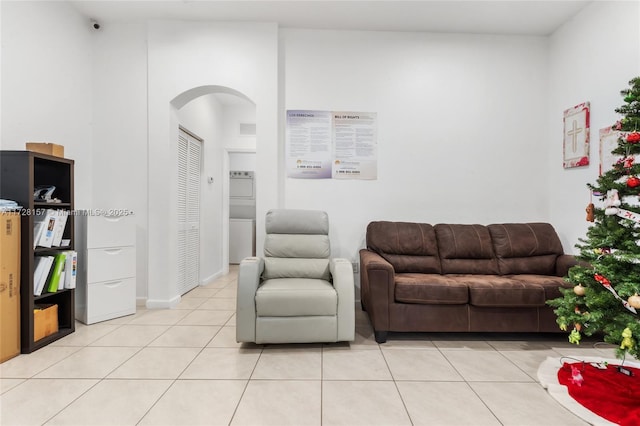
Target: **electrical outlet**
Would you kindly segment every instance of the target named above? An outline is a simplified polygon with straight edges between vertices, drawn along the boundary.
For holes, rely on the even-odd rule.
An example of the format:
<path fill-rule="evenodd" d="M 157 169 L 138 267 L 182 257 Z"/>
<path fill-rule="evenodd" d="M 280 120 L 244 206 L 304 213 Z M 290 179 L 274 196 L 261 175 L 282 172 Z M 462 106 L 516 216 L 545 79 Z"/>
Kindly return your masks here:
<path fill-rule="evenodd" d="M 353 271 L 353 273 L 358 273 L 359 271 L 359 264 L 357 263 L 352 263 Z"/>

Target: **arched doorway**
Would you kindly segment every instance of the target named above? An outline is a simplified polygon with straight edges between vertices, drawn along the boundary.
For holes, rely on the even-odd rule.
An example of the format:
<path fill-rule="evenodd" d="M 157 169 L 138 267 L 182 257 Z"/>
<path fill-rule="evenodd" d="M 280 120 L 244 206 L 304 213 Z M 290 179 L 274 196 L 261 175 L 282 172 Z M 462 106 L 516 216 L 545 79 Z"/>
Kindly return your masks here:
<path fill-rule="evenodd" d="M 236 111 L 242 105 L 250 111 L 255 126 L 255 103 L 242 93 L 229 87 L 209 85 L 192 88 L 180 94 L 170 101 L 169 126 L 169 137 L 166 161 L 169 167 L 164 169 L 162 178 L 165 191 L 157 196 L 167 197 L 164 203 L 169 210 L 165 216 L 171 223 L 165 224 L 169 264 L 166 265 L 170 286 L 167 290 L 175 295 L 171 298 L 170 307 L 178 302 L 185 289 L 182 285 L 182 273 L 198 277 L 198 285 L 205 284 L 223 274 L 228 273 L 229 201 L 228 155 L 225 149 L 234 145 L 232 123 L 242 117 Z M 200 185 L 197 204 L 199 211 L 199 235 L 195 237 L 198 245 L 196 253 L 200 256 L 201 261 L 181 262 L 187 256 L 193 256 L 193 245 L 183 244 L 184 240 L 181 230 L 184 226 L 180 221 L 178 210 L 180 187 L 180 128 L 188 130 L 202 139 L 202 157 L 200 161 Z M 195 275 L 192 271 L 185 271 L 185 266 L 199 269 Z M 169 307 L 159 305 L 151 306 L 148 300 L 147 307 Z M 255 150 L 255 136 L 252 143 Z M 149 218 L 153 218 L 152 211 Z"/>

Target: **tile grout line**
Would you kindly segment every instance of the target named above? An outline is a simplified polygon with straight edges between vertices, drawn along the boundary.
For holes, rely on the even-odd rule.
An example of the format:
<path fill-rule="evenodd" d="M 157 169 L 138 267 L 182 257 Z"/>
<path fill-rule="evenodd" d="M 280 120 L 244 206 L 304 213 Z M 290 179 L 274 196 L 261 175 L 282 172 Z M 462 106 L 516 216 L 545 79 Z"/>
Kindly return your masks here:
<path fill-rule="evenodd" d="M 95 379 L 77 378 L 50 378 L 53 380 L 98 380 L 93 385 L 88 388 L 50 417 L 44 421 L 43 425 L 51 421 L 78 400 L 104 381 L 107 377 L 110 374 L 129 360 L 142 350 L 141 346 L 138 350 L 131 354 L 128 358 L 105 374 L 103 377 Z M 87 344 L 86 344 L 72 354 L 77 353 L 84 349 L 92 347 L 90 344 L 105 336 L 103 336 Z M 39 374 L 63 361 L 62 359 L 38 373 Z M 106 336 L 125 325 L 124 323 L 105 335 Z M 32 379 L 37 380 L 36 378 L 32 376 Z"/>
<path fill-rule="evenodd" d="M 264 352 L 264 345 L 260 349 L 260 353 L 247 380 L 245 385 L 239 398 L 234 408 L 234 410 L 229 420 L 228 425 L 230 426 L 233 420 L 237 413 L 239 407 L 243 399 L 248 387 L 251 382 L 253 374 L 254 374 L 258 364 Z"/>
<path fill-rule="evenodd" d="M 220 332 L 221 327 L 198 352 L 192 359 L 177 375 L 171 382 L 167 387 L 150 406 L 146 411 L 135 424 L 139 425 L 144 419 L 153 409 L 159 402 L 169 391 L 180 378 L 180 377 L 192 364 L 195 360 L 204 350 L 210 342 L 214 339 L 216 335 Z M 149 346 L 158 339 L 173 327 L 178 324 L 173 324 L 164 332 L 147 344 L 144 348 L 157 348 L 157 346 Z M 191 312 L 195 311 L 198 308 L 193 308 Z M 189 315 L 188 313 L 185 317 Z"/>
<path fill-rule="evenodd" d="M 399 388 L 395 377 L 389 365 L 388 361 L 385 356 L 384 352 L 378 343 L 378 350 L 379 350 L 391 377 L 401 402 L 402 402 L 403 407 L 411 425 L 414 425 L 414 423 L 405 401 Z"/>
<path fill-rule="evenodd" d="M 487 409 L 495 419 L 496 421 L 502 425 L 505 425 L 499 418 L 495 412 L 489 407 L 485 401 L 476 391 L 467 379 L 455 366 L 437 344 L 434 343 L 434 345 L 438 351 L 445 359 L 462 379 L 465 384 L 476 396 L 480 401 Z M 490 345 L 494 350 L 494 348 Z"/>

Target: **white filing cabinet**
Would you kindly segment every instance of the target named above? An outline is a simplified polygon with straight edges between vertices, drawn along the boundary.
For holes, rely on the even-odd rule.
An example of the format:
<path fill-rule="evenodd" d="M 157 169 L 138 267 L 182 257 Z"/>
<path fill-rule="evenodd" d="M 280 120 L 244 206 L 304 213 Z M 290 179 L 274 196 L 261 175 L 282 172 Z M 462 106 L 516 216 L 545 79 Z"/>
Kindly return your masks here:
<path fill-rule="evenodd" d="M 78 253 L 78 272 L 76 285 L 75 318 L 86 324 L 90 324 L 136 313 L 136 284 L 135 275 L 136 269 L 135 226 L 131 216 L 98 216 L 80 215 L 75 217 L 75 246 Z"/>

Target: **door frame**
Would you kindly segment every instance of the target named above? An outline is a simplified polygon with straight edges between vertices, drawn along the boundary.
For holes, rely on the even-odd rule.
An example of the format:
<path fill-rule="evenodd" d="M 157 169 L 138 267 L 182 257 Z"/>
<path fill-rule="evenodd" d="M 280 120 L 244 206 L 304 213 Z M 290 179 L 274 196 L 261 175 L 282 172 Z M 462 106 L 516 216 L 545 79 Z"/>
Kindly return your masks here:
<path fill-rule="evenodd" d="M 204 143 L 204 139 L 188 129 L 181 124 L 178 124 L 178 138 L 176 147 L 179 148 L 181 131 L 182 132 L 200 144 L 200 152 L 198 164 L 198 218 L 197 222 L 198 232 L 198 246 L 196 251 L 198 258 L 196 273 L 196 278 L 195 285 L 189 288 L 185 293 L 183 288 L 178 288 L 180 295 L 181 296 L 187 292 L 201 285 L 200 280 L 200 267 L 202 256 L 200 243 L 201 239 L 201 222 L 202 214 L 201 216 L 202 204 L 202 184 L 204 153 L 205 144 Z M 175 224 L 178 226 L 178 231 L 180 231 L 180 227 L 178 223 Z M 188 156 L 187 157 L 187 165 L 189 163 Z M 187 213 L 189 210 L 189 206 L 187 205 Z M 189 145 L 189 141 L 187 138 L 187 142 Z M 187 197 L 187 203 L 188 201 L 188 195 Z"/>
<path fill-rule="evenodd" d="M 230 168 L 230 154 L 237 153 L 257 153 L 257 149 L 253 148 L 229 147 L 224 147 L 223 164 L 223 213 L 222 217 L 226 220 L 223 220 L 223 228 L 222 232 L 223 238 L 223 270 L 226 275 L 229 271 L 229 232 L 230 198 L 230 180 L 229 176 Z M 256 193 L 258 190 L 257 183 L 256 185 Z"/>

